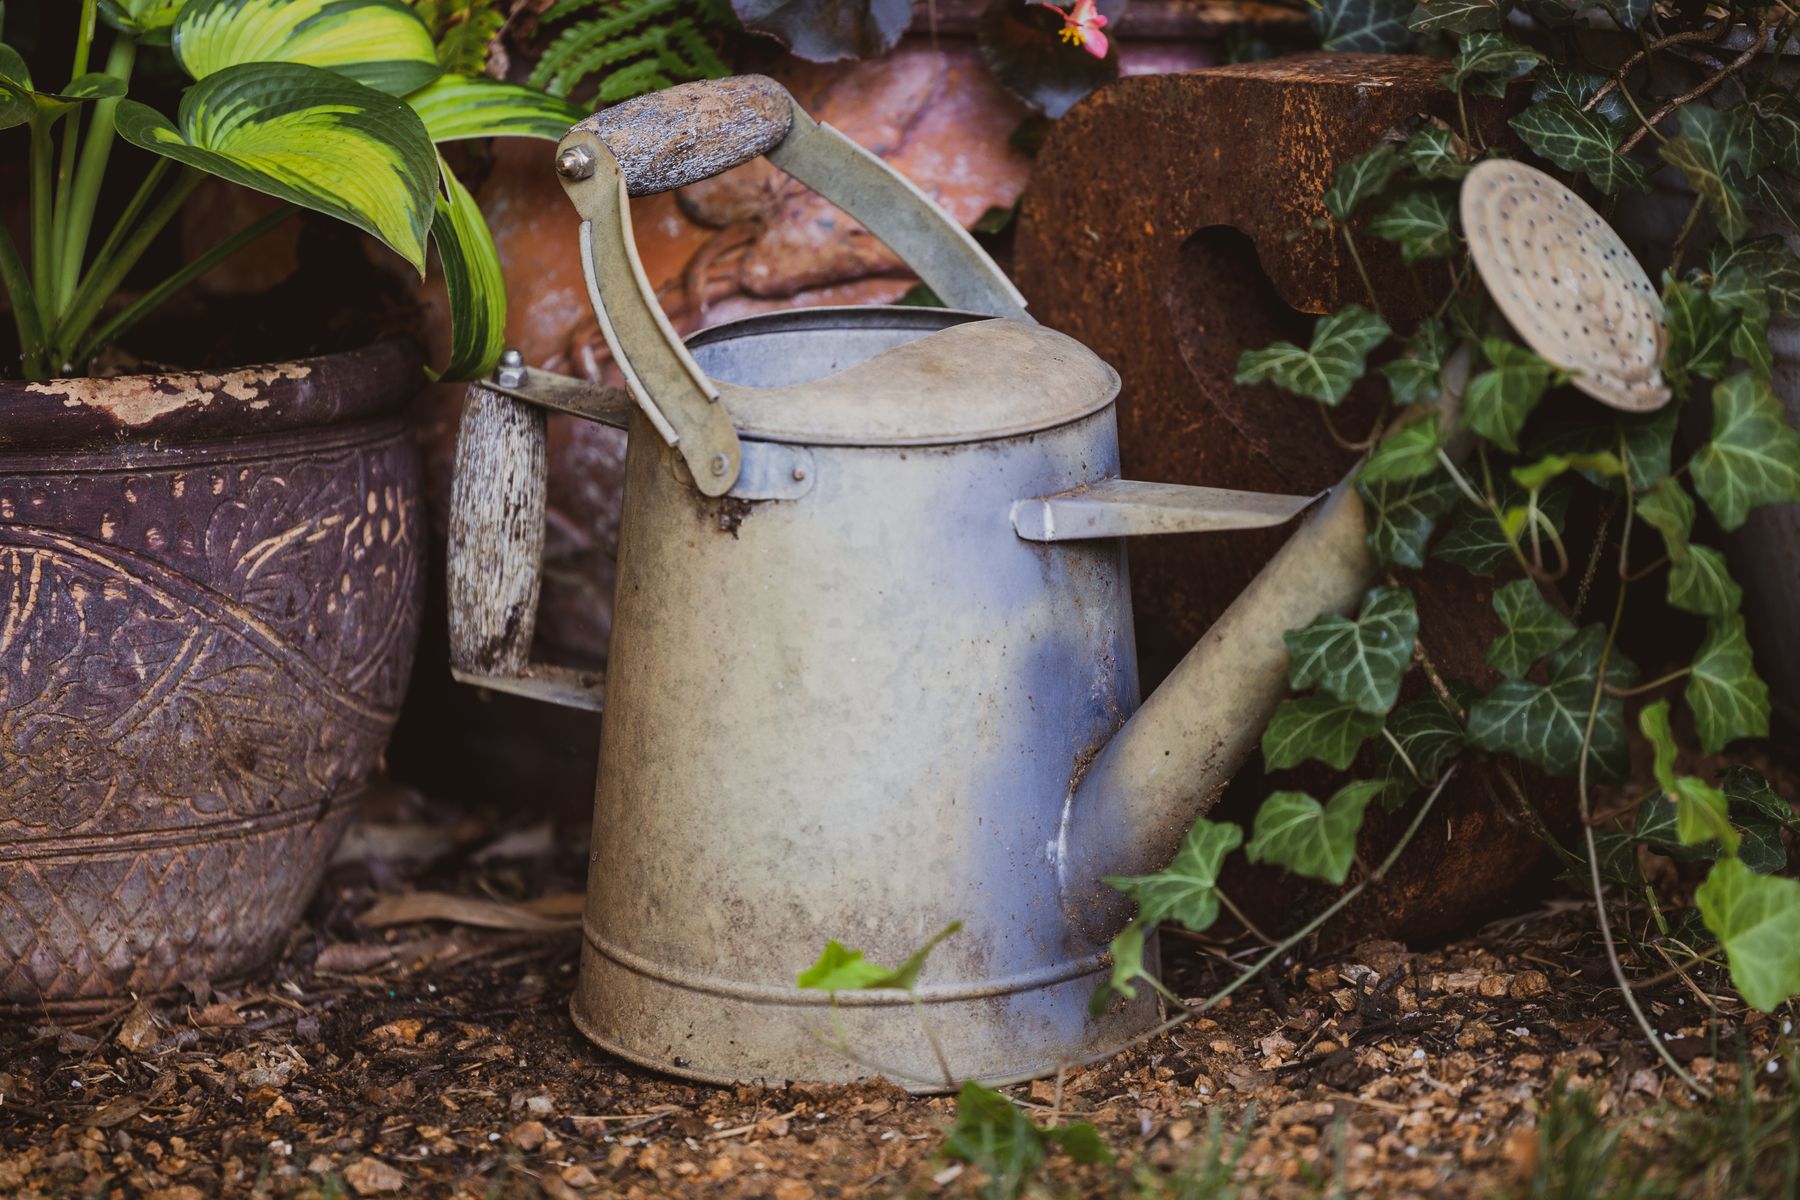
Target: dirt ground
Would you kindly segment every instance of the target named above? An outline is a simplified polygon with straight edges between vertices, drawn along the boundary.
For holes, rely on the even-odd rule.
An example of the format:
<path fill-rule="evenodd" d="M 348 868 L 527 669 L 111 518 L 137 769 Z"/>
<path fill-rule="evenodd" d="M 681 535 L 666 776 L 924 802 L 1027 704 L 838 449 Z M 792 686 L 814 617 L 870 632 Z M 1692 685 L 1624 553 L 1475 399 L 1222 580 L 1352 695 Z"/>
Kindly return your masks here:
<path fill-rule="evenodd" d="M 937 1154 L 955 1111 L 951 1098 L 914 1098 L 886 1085 L 726 1089 L 686 1084 L 620 1063 L 587 1044 L 566 1015 L 579 952 L 573 914 L 586 857 L 579 842 L 548 829 L 431 824 L 416 798 L 391 794 L 353 830 L 307 916 L 274 966 L 232 986 L 194 982 L 188 993 L 74 1018 L 16 1017 L 0 1024 L 0 1197 L 435 1196 L 811 1197 L 975 1194 L 981 1173 Z M 1323 959 L 1296 958 L 1214 1011 L 1111 1060 L 1010 1091 L 1037 1122 L 1093 1121 L 1117 1156 L 1111 1165 L 1080 1166 L 1053 1153 L 1036 1185 L 1045 1195 L 1206 1196 L 1232 1194 L 1183 1185 L 1177 1173 L 1238 1154 L 1232 1175 L 1247 1195 L 1445 1197 L 1523 1194 L 1540 1166 L 1537 1126 L 1555 1088 L 1589 1085 L 1601 1113 L 1669 1122 L 1695 1099 L 1656 1061 L 1617 998 L 1589 908 L 1569 900 L 1496 924 L 1461 942 L 1422 952 L 1380 941 Z M 1641 1002 L 1674 1054 L 1704 1081 L 1731 1082 L 1745 1063 L 1764 1088 L 1787 1086 L 1781 1022 L 1745 1011 L 1658 963 L 1635 965 Z M 1210 994 L 1259 946 L 1165 935 L 1170 984 L 1184 997 Z"/>

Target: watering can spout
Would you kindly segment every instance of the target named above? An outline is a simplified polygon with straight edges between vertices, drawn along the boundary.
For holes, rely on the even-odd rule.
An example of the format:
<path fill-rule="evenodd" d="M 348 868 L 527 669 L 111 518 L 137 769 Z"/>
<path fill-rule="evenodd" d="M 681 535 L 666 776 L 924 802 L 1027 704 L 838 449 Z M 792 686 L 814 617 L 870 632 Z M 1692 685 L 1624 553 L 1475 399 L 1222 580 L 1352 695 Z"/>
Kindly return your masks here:
<path fill-rule="evenodd" d="M 1209 811 L 1238 767 L 1256 747 L 1263 727 L 1287 691 L 1288 658 L 1282 634 L 1328 611 L 1352 611 L 1375 575 L 1376 563 L 1366 544 L 1363 508 L 1351 478 L 1344 479 L 1327 497 L 1091 763 L 1066 804 L 1059 837 L 1058 870 L 1064 909 L 1077 928 L 1097 941 L 1108 940 L 1130 917 L 1130 902 L 1105 879 L 1154 871 L 1169 863 L 1195 818 Z"/>

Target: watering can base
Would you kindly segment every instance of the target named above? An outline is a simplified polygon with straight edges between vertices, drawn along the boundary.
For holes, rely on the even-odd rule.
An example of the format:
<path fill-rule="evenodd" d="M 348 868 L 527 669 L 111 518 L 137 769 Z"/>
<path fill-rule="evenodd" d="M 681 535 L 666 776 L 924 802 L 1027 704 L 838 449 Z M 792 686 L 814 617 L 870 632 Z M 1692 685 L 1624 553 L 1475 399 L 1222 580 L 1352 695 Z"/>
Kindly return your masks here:
<path fill-rule="evenodd" d="M 834 1007 L 824 993 L 749 986 L 703 986 L 659 977 L 597 949 L 591 937 L 584 946 L 579 984 L 570 1006 L 572 1020 L 587 1038 L 612 1055 L 654 1070 L 706 1083 L 779 1087 L 791 1082 L 849 1083 L 882 1077 L 912 1093 L 950 1093 L 970 1078 L 993 1087 L 1056 1074 L 1059 1069 L 1116 1054 L 1162 1021 L 1161 1001 L 1147 986 L 1132 1001 L 1117 1001 L 1100 1017 L 1087 1014 L 1087 1001 L 1105 980 L 1110 962 L 1082 963 L 1040 979 L 920 990 L 924 1018 L 904 992 L 841 993 Z M 951 1074 L 948 1082 L 931 1043 L 934 1037 Z M 1146 946 L 1146 964 L 1154 971 L 1155 946 Z"/>

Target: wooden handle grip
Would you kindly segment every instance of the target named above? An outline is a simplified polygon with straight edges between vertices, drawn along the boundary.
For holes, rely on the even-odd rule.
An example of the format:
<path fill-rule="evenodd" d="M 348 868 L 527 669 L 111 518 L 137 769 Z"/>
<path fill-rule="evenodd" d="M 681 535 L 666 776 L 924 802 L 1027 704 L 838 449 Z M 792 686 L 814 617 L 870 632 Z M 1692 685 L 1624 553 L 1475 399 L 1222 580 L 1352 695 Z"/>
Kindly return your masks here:
<path fill-rule="evenodd" d="M 783 86 L 764 76 L 750 75 L 684 84 L 629 100 L 590 116 L 573 127 L 599 136 L 621 165 L 630 195 L 641 196 L 671 190 L 712 177 L 766 153 L 782 143 L 792 123 L 792 101 Z"/>
<path fill-rule="evenodd" d="M 452 666 L 459 672 L 484 676 L 515 676 L 525 671 L 534 629 L 541 577 L 546 499 L 545 415 L 542 410 L 475 384 L 467 390 L 457 442 L 449 524 L 447 578 Z"/>

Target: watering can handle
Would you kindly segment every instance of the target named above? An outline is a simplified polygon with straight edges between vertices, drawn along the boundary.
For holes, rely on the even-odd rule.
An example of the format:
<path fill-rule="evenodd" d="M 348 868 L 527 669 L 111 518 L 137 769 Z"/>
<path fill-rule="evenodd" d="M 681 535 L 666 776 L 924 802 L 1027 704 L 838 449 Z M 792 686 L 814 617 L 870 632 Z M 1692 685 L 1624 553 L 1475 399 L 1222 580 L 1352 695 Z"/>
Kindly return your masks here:
<path fill-rule="evenodd" d="M 699 182 L 761 155 L 844 210 L 900 256 L 948 306 L 1027 321 L 1024 298 L 967 232 L 901 174 L 839 132 L 810 118 L 779 84 L 762 76 L 743 76 L 686 84 L 616 105 L 573 126 L 558 146 L 557 171 L 582 220 L 581 248 L 590 296 L 599 325 L 634 399 L 664 440 L 679 452 L 701 494 L 721 497 L 736 483 L 742 462 L 737 433 L 713 383 L 694 361 L 658 303 L 635 250 L 627 199 Z"/>

